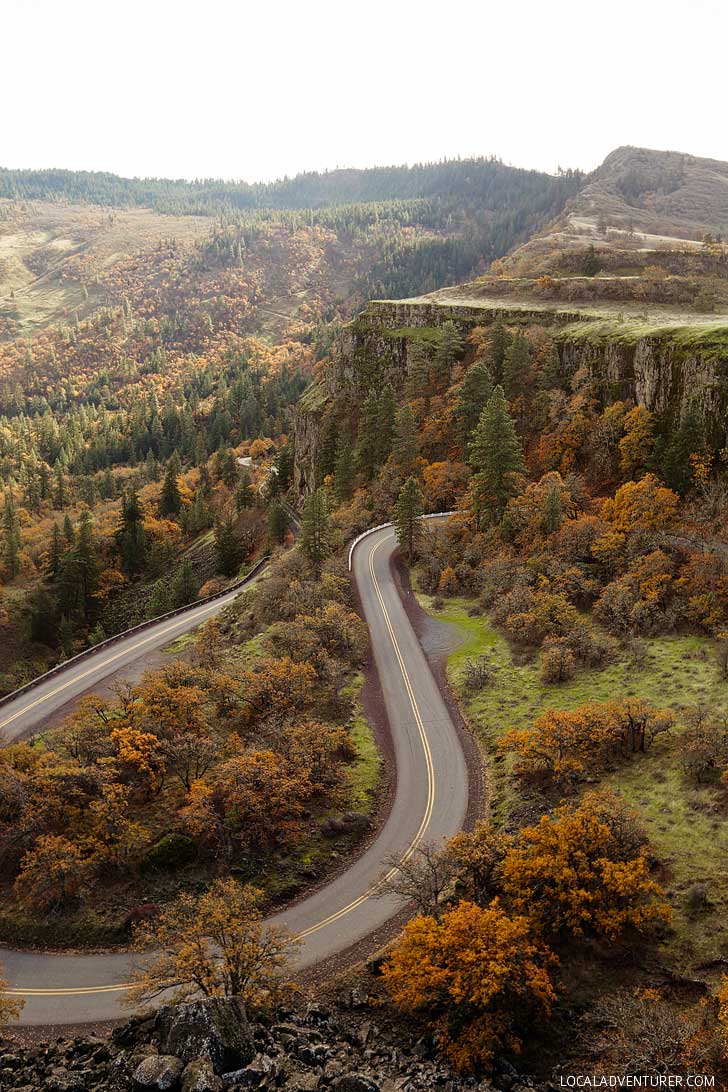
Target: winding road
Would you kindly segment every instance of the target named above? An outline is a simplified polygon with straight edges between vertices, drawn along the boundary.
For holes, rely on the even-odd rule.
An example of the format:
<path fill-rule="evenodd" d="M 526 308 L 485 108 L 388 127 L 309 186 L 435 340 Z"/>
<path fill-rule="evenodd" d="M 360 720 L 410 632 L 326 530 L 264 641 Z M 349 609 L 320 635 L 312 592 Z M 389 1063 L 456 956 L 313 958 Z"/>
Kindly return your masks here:
<path fill-rule="evenodd" d="M 423 842 L 437 843 L 459 831 L 464 821 L 468 799 L 468 772 L 458 733 L 406 613 L 389 566 L 397 544 L 391 526 L 366 535 L 353 549 L 352 567 L 369 631 L 392 735 L 396 770 L 396 787 L 389 817 L 368 847 L 347 869 L 318 891 L 268 919 L 295 932 L 302 943 L 296 965 L 309 967 L 369 936 L 402 909 L 397 896 L 379 891 L 388 860 L 393 856 L 405 857 Z M 128 953 L 94 954 L 55 954 L 2 950 L 0 954 L 12 992 L 25 998 L 21 1024 L 75 1024 L 119 1018 L 131 967 Z M 0 709 L 0 731 L 17 738 L 66 703 L 95 686 L 112 672 L 183 634 L 217 612 L 235 597 L 237 590 L 211 604 L 203 605 L 127 638 L 74 665 Z"/>

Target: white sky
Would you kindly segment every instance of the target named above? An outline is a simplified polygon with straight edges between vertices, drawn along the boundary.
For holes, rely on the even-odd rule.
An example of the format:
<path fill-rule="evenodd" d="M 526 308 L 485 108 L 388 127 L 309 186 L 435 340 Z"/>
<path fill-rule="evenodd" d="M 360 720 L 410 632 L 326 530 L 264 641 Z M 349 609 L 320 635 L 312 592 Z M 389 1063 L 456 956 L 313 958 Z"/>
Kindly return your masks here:
<path fill-rule="evenodd" d="M 591 169 L 620 143 L 672 149 L 728 160 L 728 126 L 725 122 L 728 1 L 722 0 L 460 0 L 434 3 L 424 0 L 7 0 L 0 0 L 0 166 L 111 170 L 121 175 L 269 179 L 307 169 L 409 162 L 490 153 L 516 165 L 552 170 L 558 165 Z"/>

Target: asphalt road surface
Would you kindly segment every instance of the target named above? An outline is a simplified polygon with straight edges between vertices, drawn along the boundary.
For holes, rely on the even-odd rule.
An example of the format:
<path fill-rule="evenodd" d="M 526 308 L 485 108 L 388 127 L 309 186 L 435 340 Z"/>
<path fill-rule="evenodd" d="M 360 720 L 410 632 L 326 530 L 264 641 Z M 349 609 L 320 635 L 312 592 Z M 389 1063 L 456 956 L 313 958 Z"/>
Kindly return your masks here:
<path fill-rule="evenodd" d="M 365 537 L 354 550 L 353 570 L 369 630 L 393 738 L 396 767 L 396 788 L 392 807 L 384 826 L 362 855 L 345 871 L 320 890 L 269 919 L 294 931 L 302 942 L 296 965 L 306 967 L 344 950 L 382 926 L 402 908 L 394 895 L 380 893 L 389 858 L 406 856 L 422 843 L 438 843 L 456 833 L 464 822 L 468 797 L 467 769 L 458 734 L 403 607 L 389 567 L 396 543 L 390 527 Z M 116 1019 L 124 1012 L 121 1004 L 130 975 L 129 954 L 54 954 L 1 950 L 0 955 L 12 992 L 25 998 L 21 1024 L 69 1024 Z M 18 736 L 39 723 L 53 709 L 97 685 L 109 673 L 190 630 L 226 605 L 227 597 L 152 628 L 91 657 L 39 687 L 0 710 L 0 727 L 7 735 Z"/>

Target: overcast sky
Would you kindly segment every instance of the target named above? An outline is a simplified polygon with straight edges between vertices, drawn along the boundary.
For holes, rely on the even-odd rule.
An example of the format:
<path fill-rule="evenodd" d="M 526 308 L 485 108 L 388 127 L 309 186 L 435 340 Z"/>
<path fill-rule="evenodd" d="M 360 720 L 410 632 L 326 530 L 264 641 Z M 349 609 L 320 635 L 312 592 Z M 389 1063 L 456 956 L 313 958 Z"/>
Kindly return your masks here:
<path fill-rule="evenodd" d="M 727 0 L 473 0 L 335 0 L 0 0 L 0 93 L 0 166 L 109 170 L 126 176 L 217 177 L 263 180 L 308 169 L 410 162 L 491 153 L 514 165 L 553 170 L 559 165 L 591 169 L 620 143 L 672 149 L 728 160 L 728 128 L 724 119 Z"/>

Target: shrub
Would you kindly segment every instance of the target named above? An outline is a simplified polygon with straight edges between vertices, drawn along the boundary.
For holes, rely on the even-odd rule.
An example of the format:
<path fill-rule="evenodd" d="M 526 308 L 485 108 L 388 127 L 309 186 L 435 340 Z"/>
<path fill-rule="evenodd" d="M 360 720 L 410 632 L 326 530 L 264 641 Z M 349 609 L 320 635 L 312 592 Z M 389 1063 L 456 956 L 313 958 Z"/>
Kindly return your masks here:
<path fill-rule="evenodd" d="M 541 663 L 541 681 L 547 684 L 555 684 L 564 682 L 573 676 L 575 669 L 575 658 L 565 638 L 547 638 L 544 642 L 543 653 Z"/>
<path fill-rule="evenodd" d="M 197 847 L 195 841 L 188 836 L 180 833 L 170 833 L 164 836 L 147 851 L 142 864 L 143 870 L 155 870 L 170 871 L 182 867 L 195 859 L 197 855 Z"/>

